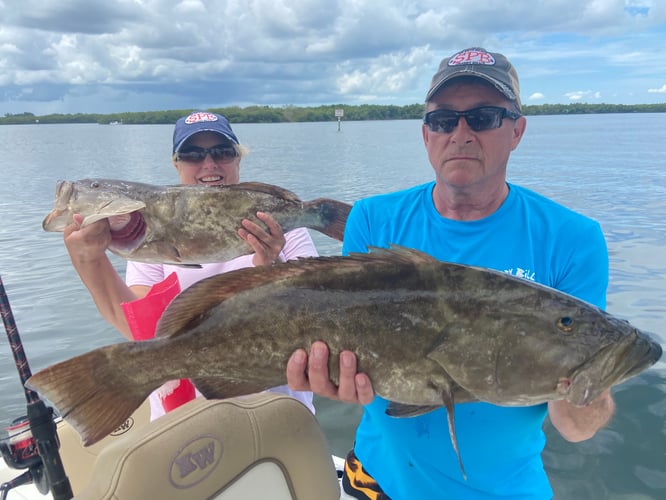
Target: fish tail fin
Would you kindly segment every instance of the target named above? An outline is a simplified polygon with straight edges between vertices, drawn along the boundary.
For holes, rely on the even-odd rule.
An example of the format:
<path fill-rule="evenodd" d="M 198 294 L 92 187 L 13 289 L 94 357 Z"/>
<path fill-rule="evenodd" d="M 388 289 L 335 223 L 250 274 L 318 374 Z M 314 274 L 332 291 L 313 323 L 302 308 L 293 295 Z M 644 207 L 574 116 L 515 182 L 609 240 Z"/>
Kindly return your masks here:
<path fill-rule="evenodd" d="M 319 198 L 302 204 L 306 213 L 313 217 L 308 217 L 308 221 L 306 227 L 320 232 L 330 237 L 339 241 L 343 240 L 345 226 L 351 207 L 349 204 L 335 200 L 326 198 Z"/>
<path fill-rule="evenodd" d="M 149 393 L 136 386 L 124 370 L 115 369 L 107 351 L 118 346 L 109 346 L 101 348 L 54 365 L 40 371 L 29 378 L 25 385 L 30 389 L 39 392 L 58 409 L 60 414 L 79 434 L 85 446 L 93 444 L 117 429 L 141 404 Z"/>

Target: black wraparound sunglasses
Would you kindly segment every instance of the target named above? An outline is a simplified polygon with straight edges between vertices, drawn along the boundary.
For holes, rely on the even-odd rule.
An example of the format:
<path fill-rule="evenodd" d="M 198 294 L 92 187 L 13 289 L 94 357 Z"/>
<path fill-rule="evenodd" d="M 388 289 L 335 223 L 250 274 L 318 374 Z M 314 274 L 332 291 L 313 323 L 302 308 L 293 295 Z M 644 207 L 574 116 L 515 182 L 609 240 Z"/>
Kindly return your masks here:
<path fill-rule="evenodd" d="M 468 125 L 473 131 L 477 132 L 500 128 L 504 117 L 508 118 L 512 120 L 518 119 L 521 115 L 504 107 L 484 106 L 464 111 L 456 111 L 445 109 L 439 109 L 426 113 L 424 117 L 424 122 L 431 131 L 439 133 L 451 133 L 458 124 L 461 117 L 465 118 Z"/>
<path fill-rule="evenodd" d="M 209 153 L 213 161 L 230 161 L 239 156 L 238 151 L 233 146 L 226 144 L 220 144 L 209 148 L 205 148 L 194 146 L 189 146 L 176 153 L 176 158 L 178 161 L 182 161 L 194 163 L 199 163 L 203 161 Z"/>

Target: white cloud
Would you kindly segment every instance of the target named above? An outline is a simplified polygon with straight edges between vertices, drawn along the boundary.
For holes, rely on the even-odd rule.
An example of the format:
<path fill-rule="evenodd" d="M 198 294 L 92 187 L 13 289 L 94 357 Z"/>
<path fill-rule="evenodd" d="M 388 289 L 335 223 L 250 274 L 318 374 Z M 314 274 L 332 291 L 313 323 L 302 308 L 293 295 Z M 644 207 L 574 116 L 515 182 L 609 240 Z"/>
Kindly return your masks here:
<path fill-rule="evenodd" d="M 418 80 L 423 76 L 426 69 L 434 73 L 432 57 L 429 46 L 412 48 L 408 53 L 399 52 L 383 55 L 371 62 L 367 68 L 359 68 L 347 63 L 340 65 L 340 70 L 344 72 L 337 80 L 338 88 L 343 95 L 365 95 L 369 93 L 379 96 L 394 96 L 402 92 L 414 90 L 425 96 L 426 88 L 417 86 Z"/>
<path fill-rule="evenodd" d="M 206 9 L 205 5 L 199 0 L 183 0 L 174 7 L 174 11 L 178 13 L 179 15 L 183 14 L 196 13 L 205 13 Z"/>
<path fill-rule="evenodd" d="M 589 91 L 578 91 L 568 92 L 564 94 L 569 100 L 574 101 L 578 101 L 591 98 L 594 99 L 601 99 L 601 93 L 597 91 L 593 91 L 587 90 Z"/>
<path fill-rule="evenodd" d="M 657 88 L 652 88 L 648 89 L 648 93 L 666 93 L 666 84 L 665 84 L 661 86 L 663 87 Z"/>
<path fill-rule="evenodd" d="M 167 109 L 194 107 L 203 102 L 218 106 L 252 104 L 309 104 L 383 102 L 409 104 L 421 101 L 440 59 L 470 45 L 506 53 L 517 67 L 524 95 L 543 103 L 547 96 L 564 101 L 599 98 L 594 92 L 565 96 L 565 88 L 594 88 L 618 102 L 656 100 L 662 92 L 647 90 L 666 67 L 666 51 L 656 51 L 666 35 L 666 2 L 651 0 L 552 0 L 534 9 L 534 0 L 514 0 L 510 10 L 500 1 L 478 2 L 464 6 L 433 0 L 385 0 L 379 10 L 374 0 L 228 0 L 219 3 L 200 0 L 119 0 L 112 2 L 91 2 L 87 0 L 26 0 L 0 3 L 0 113 L 29 111 L 40 114 L 40 104 L 66 112 L 141 111 L 120 106 L 144 102 L 154 110 L 156 95 Z M 83 85 L 91 97 L 85 103 L 78 98 Z M 128 99 L 104 99 L 114 90 Z"/>

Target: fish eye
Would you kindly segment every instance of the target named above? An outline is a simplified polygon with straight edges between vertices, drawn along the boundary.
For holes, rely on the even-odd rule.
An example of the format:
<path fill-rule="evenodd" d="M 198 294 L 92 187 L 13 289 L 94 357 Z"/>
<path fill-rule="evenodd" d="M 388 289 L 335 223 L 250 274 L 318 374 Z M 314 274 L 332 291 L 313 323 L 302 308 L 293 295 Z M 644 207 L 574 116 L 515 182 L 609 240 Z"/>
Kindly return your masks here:
<path fill-rule="evenodd" d="M 94 189 L 96 189 L 100 187 L 100 183 L 97 181 L 92 181 L 90 187 Z"/>
<path fill-rule="evenodd" d="M 569 333 L 573 330 L 573 326 L 574 322 L 573 319 L 567 316 L 565 316 L 558 319 L 557 325 L 560 330 L 565 333 Z"/>

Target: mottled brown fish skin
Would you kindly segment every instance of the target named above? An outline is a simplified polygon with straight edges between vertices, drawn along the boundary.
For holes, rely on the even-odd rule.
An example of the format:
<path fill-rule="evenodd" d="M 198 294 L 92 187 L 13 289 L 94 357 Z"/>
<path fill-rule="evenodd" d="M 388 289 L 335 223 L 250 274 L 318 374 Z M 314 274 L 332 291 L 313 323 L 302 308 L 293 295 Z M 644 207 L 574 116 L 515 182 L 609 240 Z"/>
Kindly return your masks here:
<path fill-rule="evenodd" d="M 73 219 L 73 213 L 84 215 L 84 226 L 103 218 L 131 213 L 142 217 L 132 219 L 132 228 L 111 234 L 114 238 L 108 248 L 112 252 L 126 259 L 143 262 L 185 265 L 226 261 L 253 251 L 237 234 L 242 219 L 247 218 L 265 227 L 255 216 L 258 211 L 266 212 L 273 216 L 285 232 L 301 227 L 311 228 L 341 242 L 347 217 L 351 208 L 349 204 L 325 198 L 303 202 L 293 193 L 277 186 L 252 182 L 226 186 L 196 186 L 190 185 L 160 186 L 109 179 L 85 179 L 77 181 L 59 181 L 56 187 L 56 195 L 53 210 L 44 218 L 43 227 L 45 231 L 62 231 Z"/>
<path fill-rule="evenodd" d="M 347 256 L 305 259 L 268 268 L 250 268 L 208 278 L 187 289 L 170 304 L 158 325 L 157 340 L 140 343 L 130 342 L 102 348 L 45 369 L 28 380 L 29 387 L 45 395 L 75 427 L 86 443 L 93 443 L 115 429 L 155 388 L 170 379 L 191 378 L 207 398 L 223 398 L 256 392 L 286 383 L 285 369 L 288 358 L 298 348 L 307 348 L 315 340 L 325 340 L 331 351 L 331 376 L 337 382 L 338 352 L 347 349 L 356 352 L 360 370 L 369 374 L 377 394 L 390 401 L 390 415 L 399 416 L 415 415 L 446 405 L 454 443 L 452 403 L 481 400 L 500 405 L 531 405 L 564 398 L 583 405 L 602 391 L 651 366 L 661 355 L 661 346 L 629 324 L 561 292 L 501 273 L 473 267 L 440 262 L 418 251 L 397 248 Z"/>

